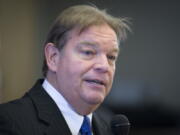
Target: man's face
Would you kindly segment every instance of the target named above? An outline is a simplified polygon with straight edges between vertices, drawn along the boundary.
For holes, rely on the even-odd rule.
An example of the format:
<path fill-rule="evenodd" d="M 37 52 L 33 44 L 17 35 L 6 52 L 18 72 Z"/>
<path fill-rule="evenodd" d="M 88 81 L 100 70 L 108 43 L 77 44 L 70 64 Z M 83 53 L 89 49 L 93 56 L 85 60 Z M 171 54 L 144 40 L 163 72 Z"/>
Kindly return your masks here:
<path fill-rule="evenodd" d="M 101 103 L 109 92 L 111 88 L 113 80 L 115 69 L 115 62 L 117 58 L 119 49 L 118 48 L 118 44 L 117 37 L 114 31 L 107 25 L 103 25 L 99 26 L 92 26 L 80 33 L 80 35 L 77 29 L 75 29 L 71 32 L 70 37 L 67 43 L 61 52 L 59 53 L 57 66 L 56 71 L 56 78 L 57 88 L 61 93 L 71 104 L 75 103 L 76 104 L 83 102 L 90 105 L 96 105 Z"/>

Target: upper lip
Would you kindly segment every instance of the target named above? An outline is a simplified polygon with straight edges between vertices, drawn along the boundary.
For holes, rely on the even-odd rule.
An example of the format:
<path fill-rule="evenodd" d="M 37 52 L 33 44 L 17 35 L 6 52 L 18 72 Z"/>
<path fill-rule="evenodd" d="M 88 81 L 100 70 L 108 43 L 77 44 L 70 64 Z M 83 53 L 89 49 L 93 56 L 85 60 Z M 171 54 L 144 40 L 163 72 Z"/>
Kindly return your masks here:
<path fill-rule="evenodd" d="M 96 82 L 105 86 L 107 85 L 107 80 L 99 78 L 86 78 L 85 81 L 92 81 Z"/>

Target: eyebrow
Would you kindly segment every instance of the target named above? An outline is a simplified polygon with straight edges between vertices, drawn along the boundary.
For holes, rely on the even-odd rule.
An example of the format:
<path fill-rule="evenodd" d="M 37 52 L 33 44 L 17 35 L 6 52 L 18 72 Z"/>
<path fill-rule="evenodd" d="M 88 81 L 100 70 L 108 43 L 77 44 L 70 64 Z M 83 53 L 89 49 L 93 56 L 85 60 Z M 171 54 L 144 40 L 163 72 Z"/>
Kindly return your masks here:
<path fill-rule="evenodd" d="M 89 46 L 96 47 L 97 47 L 97 43 L 95 42 L 83 41 L 84 42 L 80 42 L 79 45 L 84 45 L 84 44 Z"/>
<path fill-rule="evenodd" d="M 83 41 L 79 43 L 79 45 L 83 45 L 84 44 L 91 47 L 98 48 L 97 45 L 99 43 L 95 42 Z M 118 53 L 118 55 L 120 51 L 119 47 L 117 48 L 112 49 L 112 52 Z"/>

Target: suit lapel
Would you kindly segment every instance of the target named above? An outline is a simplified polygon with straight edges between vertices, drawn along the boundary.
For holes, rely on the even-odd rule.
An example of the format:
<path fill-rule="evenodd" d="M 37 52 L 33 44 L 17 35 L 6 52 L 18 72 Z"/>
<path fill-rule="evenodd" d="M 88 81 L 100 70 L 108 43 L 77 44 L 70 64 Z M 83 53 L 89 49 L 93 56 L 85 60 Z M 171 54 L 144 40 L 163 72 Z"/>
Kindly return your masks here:
<path fill-rule="evenodd" d="M 62 134 L 71 135 L 71 133 L 65 120 L 58 108 L 54 101 L 51 98 L 45 91 L 42 86 L 42 84 L 43 80 L 39 80 L 31 90 L 26 94 L 29 95 L 32 100 L 33 103 L 37 111 L 38 117 L 39 119 L 42 124 L 42 126 L 40 126 L 42 132 L 47 135 L 51 135 Z"/>

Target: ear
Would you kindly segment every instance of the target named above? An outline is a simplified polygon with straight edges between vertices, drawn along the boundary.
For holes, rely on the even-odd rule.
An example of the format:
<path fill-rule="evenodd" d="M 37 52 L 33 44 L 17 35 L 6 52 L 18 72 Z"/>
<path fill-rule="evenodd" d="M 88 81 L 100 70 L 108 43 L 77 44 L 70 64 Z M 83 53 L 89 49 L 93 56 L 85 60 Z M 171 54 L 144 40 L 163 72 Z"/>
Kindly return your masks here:
<path fill-rule="evenodd" d="M 59 51 L 55 46 L 53 43 L 47 43 L 45 46 L 45 47 L 44 51 L 47 65 L 49 70 L 53 71 L 51 72 L 56 72 L 57 70 L 58 63 L 59 59 L 60 52 Z"/>

